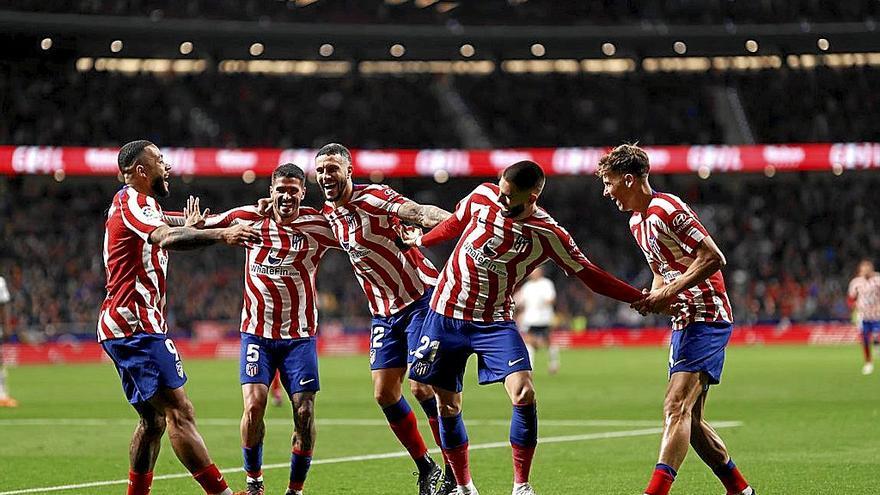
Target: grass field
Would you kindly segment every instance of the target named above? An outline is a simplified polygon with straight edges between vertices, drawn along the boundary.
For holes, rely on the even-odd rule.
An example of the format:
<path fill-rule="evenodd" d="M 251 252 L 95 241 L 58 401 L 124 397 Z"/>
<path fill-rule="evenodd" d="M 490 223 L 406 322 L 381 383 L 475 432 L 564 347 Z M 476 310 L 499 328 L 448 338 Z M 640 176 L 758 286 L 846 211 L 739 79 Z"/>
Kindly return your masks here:
<path fill-rule="evenodd" d="M 724 382 L 711 393 L 707 418 L 726 427 L 719 430 L 744 473 L 761 494 L 880 494 L 877 481 L 880 464 L 880 376 L 860 376 L 859 350 L 847 347 L 736 347 L 729 350 Z M 551 377 L 543 371 L 544 356 L 539 353 L 536 377 L 542 443 L 536 455 L 532 479 L 538 494 L 641 494 L 656 460 L 667 352 L 661 348 L 568 351 L 564 353 L 562 373 Z M 120 494 L 125 492 L 125 482 L 52 491 L 48 487 L 119 481 L 127 477 L 127 449 L 136 416 L 125 401 L 111 364 L 21 367 L 10 370 L 10 385 L 21 407 L 0 412 L 0 493 Z M 322 390 L 317 399 L 318 433 L 315 459 L 305 490 L 314 494 L 414 494 L 416 489 L 411 460 L 404 456 L 373 401 L 366 357 L 322 358 L 321 371 Z M 234 489 L 243 487 L 238 428 L 241 404 L 235 361 L 184 361 L 189 377 L 188 387 L 202 431 L 216 464 L 227 472 Z M 510 407 L 501 386 L 478 387 L 472 373 L 466 382 L 464 407 L 471 445 L 487 447 L 471 452 L 471 462 L 476 484 L 484 495 L 510 493 L 512 475 L 507 441 Z M 270 409 L 264 458 L 267 493 L 283 495 L 288 474 L 290 423 L 288 406 Z M 175 458 L 166 441 L 156 467 L 155 495 L 202 493 Z M 680 471 L 673 494 L 724 494 L 723 488 L 692 452 Z M 419 413 L 426 440 L 431 435 Z"/>

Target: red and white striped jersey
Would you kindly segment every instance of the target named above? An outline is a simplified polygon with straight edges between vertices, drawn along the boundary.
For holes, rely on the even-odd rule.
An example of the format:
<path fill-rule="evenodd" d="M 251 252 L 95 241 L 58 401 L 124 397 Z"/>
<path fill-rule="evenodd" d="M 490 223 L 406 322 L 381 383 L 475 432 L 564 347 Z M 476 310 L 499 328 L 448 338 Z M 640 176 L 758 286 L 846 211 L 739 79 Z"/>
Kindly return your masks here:
<path fill-rule="evenodd" d="M 852 279 L 849 285 L 848 292 L 849 297 L 855 300 L 856 308 L 861 319 L 869 321 L 880 321 L 880 274 L 874 273 L 867 277 L 856 277 Z"/>
<path fill-rule="evenodd" d="M 273 218 L 262 216 L 253 205 L 233 209 L 218 215 L 211 215 L 206 221 L 205 228 L 224 228 L 236 223 L 248 225 L 261 232 L 262 241 L 258 244 L 247 244 L 244 280 L 245 284 L 240 331 L 270 339 L 293 339 L 314 336 L 317 330 L 317 303 L 316 274 L 321 258 L 329 248 L 339 248 L 328 223 L 316 208 L 300 207 L 298 216 L 291 224 L 283 225 L 276 222 Z"/>
<path fill-rule="evenodd" d="M 466 320 L 486 322 L 513 320 L 514 304 L 513 298 L 514 290 L 527 275 L 542 263 L 552 260 L 569 275 L 574 275 L 590 263 L 569 234 L 547 212 L 540 208 L 530 217 L 518 221 L 502 216 L 502 205 L 498 202 L 499 190 L 498 185 L 486 183 L 481 185 L 458 203 L 454 215 L 466 226 L 442 272 L 431 302 L 431 309 L 448 317 Z"/>
<path fill-rule="evenodd" d="M 334 208 L 332 204 L 325 204 L 323 211 L 343 249 L 348 254 L 357 279 L 368 299 L 370 310 L 373 315 L 385 317 L 394 315 L 422 296 L 428 289 L 436 284 L 437 270 L 418 248 L 404 246 L 401 242 L 395 228 L 401 222 L 397 214 L 400 206 L 410 200 L 385 185 L 355 185 L 351 199 L 348 203 Z"/>
<path fill-rule="evenodd" d="M 634 212 L 630 220 L 630 229 L 649 263 L 656 267 L 668 285 L 680 277 L 696 259 L 695 250 L 699 243 L 709 235 L 692 209 L 679 198 L 671 194 L 655 192 L 645 214 Z M 726 291 L 723 275 L 720 270 L 697 285 L 681 293 L 678 297 L 686 305 L 681 313 L 673 318 L 673 329 L 680 329 L 694 322 L 707 322 L 718 321 L 733 322 L 732 310 Z"/>
<path fill-rule="evenodd" d="M 107 294 L 102 305 L 97 326 L 97 341 L 126 337 L 138 332 L 151 333 L 167 333 L 167 326 L 164 314 L 165 310 L 166 280 L 168 258 L 165 250 L 149 242 L 149 235 L 157 228 L 164 225 L 161 207 L 153 197 L 139 193 L 129 186 L 125 186 L 114 196 L 105 225 L 103 257 L 107 280 L 106 287 Z"/>

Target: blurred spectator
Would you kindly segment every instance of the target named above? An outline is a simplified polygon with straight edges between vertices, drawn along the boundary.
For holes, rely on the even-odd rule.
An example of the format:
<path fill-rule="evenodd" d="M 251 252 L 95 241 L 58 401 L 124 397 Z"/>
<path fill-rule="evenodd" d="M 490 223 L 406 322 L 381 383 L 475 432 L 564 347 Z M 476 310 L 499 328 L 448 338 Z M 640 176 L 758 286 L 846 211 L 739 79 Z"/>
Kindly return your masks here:
<path fill-rule="evenodd" d="M 62 63 L 0 60 L 0 144 L 114 146 L 141 135 L 167 146 L 311 148 L 336 140 L 358 148 L 453 148 L 465 145 L 443 100 L 437 98 L 436 79 L 430 75 L 314 77 L 216 73 L 182 76 L 74 71 L 72 59 Z M 562 146 L 599 146 L 636 141 L 644 145 L 724 143 L 724 134 L 713 101 L 719 87 L 737 88 L 756 142 L 880 141 L 880 93 L 874 90 L 880 83 L 880 69 L 873 67 L 834 69 L 819 66 L 814 70 L 777 69 L 748 72 L 581 74 L 512 74 L 499 71 L 487 76 L 457 76 L 450 80 L 493 147 Z"/>

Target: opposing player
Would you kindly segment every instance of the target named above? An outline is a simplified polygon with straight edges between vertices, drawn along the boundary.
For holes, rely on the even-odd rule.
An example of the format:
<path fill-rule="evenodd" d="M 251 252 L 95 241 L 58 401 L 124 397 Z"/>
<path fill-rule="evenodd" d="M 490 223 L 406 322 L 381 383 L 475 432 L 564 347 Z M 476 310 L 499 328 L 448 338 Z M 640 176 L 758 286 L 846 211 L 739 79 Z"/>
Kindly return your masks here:
<path fill-rule="evenodd" d="M 650 295 L 632 306 L 641 312 L 662 312 L 675 305 L 683 305 L 672 320 L 673 329 L 669 362 L 669 380 L 664 405 L 664 428 L 659 458 L 645 495 L 667 495 L 690 445 L 721 481 L 729 494 L 751 495 L 755 493 L 738 470 L 720 437 L 704 418 L 704 409 L 710 385 L 720 383 L 726 348 L 732 329 L 733 317 L 721 270 L 726 262 L 724 256 L 690 207 L 674 195 L 653 191 L 648 180 L 650 166 L 647 154 L 635 145 L 621 145 L 600 159 L 597 174 L 604 183 L 604 196 L 611 198 L 621 211 L 631 211 L 630 228 L 654 275 Z"/>
<path fill-rule="evenodd" d="M 578 248 L 573 239 L 547 212 L 536 206 L 545 182 L 543 170 L 533 161 L 521 161 L 505 169 L 498 184 L 482 184 L 457 204 L 455 213 L 423 237 L 408 231 L 405 242 L 419 246 L 428 246 L 461 236 L 442 272 L 418 341 L 411 351 L 415 357 L 410 373 L 412 379 L 431 385 L 438 397 L 441 419 L 441 437 L 443 450 L 454 472 L 460 494 L 477 494 L 469 469 L 467 433 L 462 418 L 462 381 L 467 359 L 477 353 L 479 384 L 503 383 L 513 405 L 510 433 L 514 471 L 513 495 L 535 494 L 529 483 L 530 469 L 537 441 L 537 413 L 530 361 L 526 347 L 513 319 L 513 289 L 533 270 L 544 262 L 553 261 L 569 275 L 576 276 L 596 292 L 631 304 L 642 297 L 639 291 L 605 272 L 589 261 Z"/>
<path fill-rule="evenodd" d="M 848 289 L 848 299 L 851 306 L 856 310 L 858 318 L 861 324 L 864 359 L 862 374 L 868 375 L 874 372 L 872 345 L 875 334 L 880 334 L 880 273 L 875 272 L 873 262 L 866 259 L 860 262 L 858 267 L 857 276 L 850 281 Z"/>
<path fill-rule="evenodd" d="M 5 364 L 3 358 L 2 347 L 5 340 L 9 339 L 12 329 L 10 324 L 9 305 L 11 298 L 10 292 L 4 278 L 0 275 L 0 407 L 14 408 L 18 406 L 18 402 L 13 398 L 9 394 L 7 382 L 7 373 Z"/>
<path fill-rule="evenodd" d="M 529 359 L 534 367 L 536 350 L 547 347 L 549 354 L 548 371 L 551 375 L 559 371 L 559 347 L 550 340 L 550 329 L 555 316 L 554 309 L 556 298 L 556 291 L 553 282 L 545 276 L 543 268 L 539 266 L 529 274 L 527 281 L 523 283 L 514 295 L 518 316 L 517 321 L 524 331 L 524 338 L 529 354 Z"/>
<path fill-rule="evenodd" d="M 438 273 L 434 266 L 419 250 L 402 244 L 395 229 L 403 220 L 430 228 L 448 217 L 449 213 L 437 207 L 417 204 L 384 185 L 354 185 L 352 181 L 352 158 L 348 149 L 338 144 L 328 144 L 318 151 L 316 157 L 316 175 L 326 200 L 323 211 L 342 247 L 348 254 L 357 279 L 367 297 L 372 317 L 370 363 L 375 399 L 383 411 L 394 433 L 416 463 L 419 473 L 419 494 L 429 494 L 442 475 L 441 471 L 428 454 L 426 445 L 418 430 L 416 419 L 401 390 L 410 356 L 407 350 L 414 347 L 414 338 L 423 321 Z M 440 445 L 437 403 L 430 388 L 411 380 L 410 389 L 427 416 L 436 441 Z M 440 494 L 451 493 L 455 486 L 451 470 L 447 466 L 446 475 L 439 489 Z"/>
<path fill-rule="evenodd" d="M 340 248 L 329 225 L 317 209 L 299 206 L 306 193 L 304 172 L 300 167 L 289 163 L 278 166 L 273 173 L 269 190 L 272 208 L 269 217 L 265 216 L 254 206 L 239 207 L 205 219 L 205 228 L 225 227 L 237 223 L 242 223 L 261 233 L 262 242 L 248 244 L 245 268 L 245 286 L 241 328 L 240 378 L 244 402 L 244 411 L 241 423 L 241 436 L 248 495 L 263 495 L 262 454 L 265 426 L 264 419 L 270 385 L 278 373 L 293 407 L 294 427 L 288 495 L 300 495 L 311 463 L 316 433 L 314 421 L 315 396 L 319 388 L 317 345 L 317 303 L 316 274 L 320 260 L 329 248 Z"/>
<path fill-rule="evenodd" d="M 171 227 L 163 222 L 162 210 L 155 198 L 167 196 L 170 167 L 155 144 L 141 140 L 125 144 L 118 154 L 118 165 L 126 184 L 114 197 L 107 216 L 103 255 L 107 278 L 107 295 L 102 305 L 97 326 L 97 338 L 117 368 L 126 396 L 141 418 L 131 441 L 128 495 L 147 495 L 150 491 L 154 467 L 166 427 L 171 445 L 178 458 L 208 495 L 231 495 L 232 491 L 211 459 L 201 436 L 196 428 L 192 405 L 183 388 L 186 378 L 180 358 L 172 340 L 166 337 L 165 297 L 168 256 L 166 250 L 192 249 L 221 242 L 239 246 L 247 242 L 260 242 L 259 233 L 246 226 L 204 231 L 188 227 Z"/>

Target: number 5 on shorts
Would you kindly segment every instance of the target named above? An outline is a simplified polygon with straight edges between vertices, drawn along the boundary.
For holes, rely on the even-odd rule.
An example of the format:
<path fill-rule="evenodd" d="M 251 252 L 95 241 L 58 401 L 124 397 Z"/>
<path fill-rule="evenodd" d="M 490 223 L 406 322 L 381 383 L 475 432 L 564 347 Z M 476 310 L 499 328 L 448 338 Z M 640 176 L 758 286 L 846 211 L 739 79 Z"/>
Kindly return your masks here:
<path fill-rule="evenodd" d="M 259 361 L 260 356 L 259 349 L 259 344 L 248 344 L 246 352 L 246 361 L 250 363 L 254 363 Z"/>

